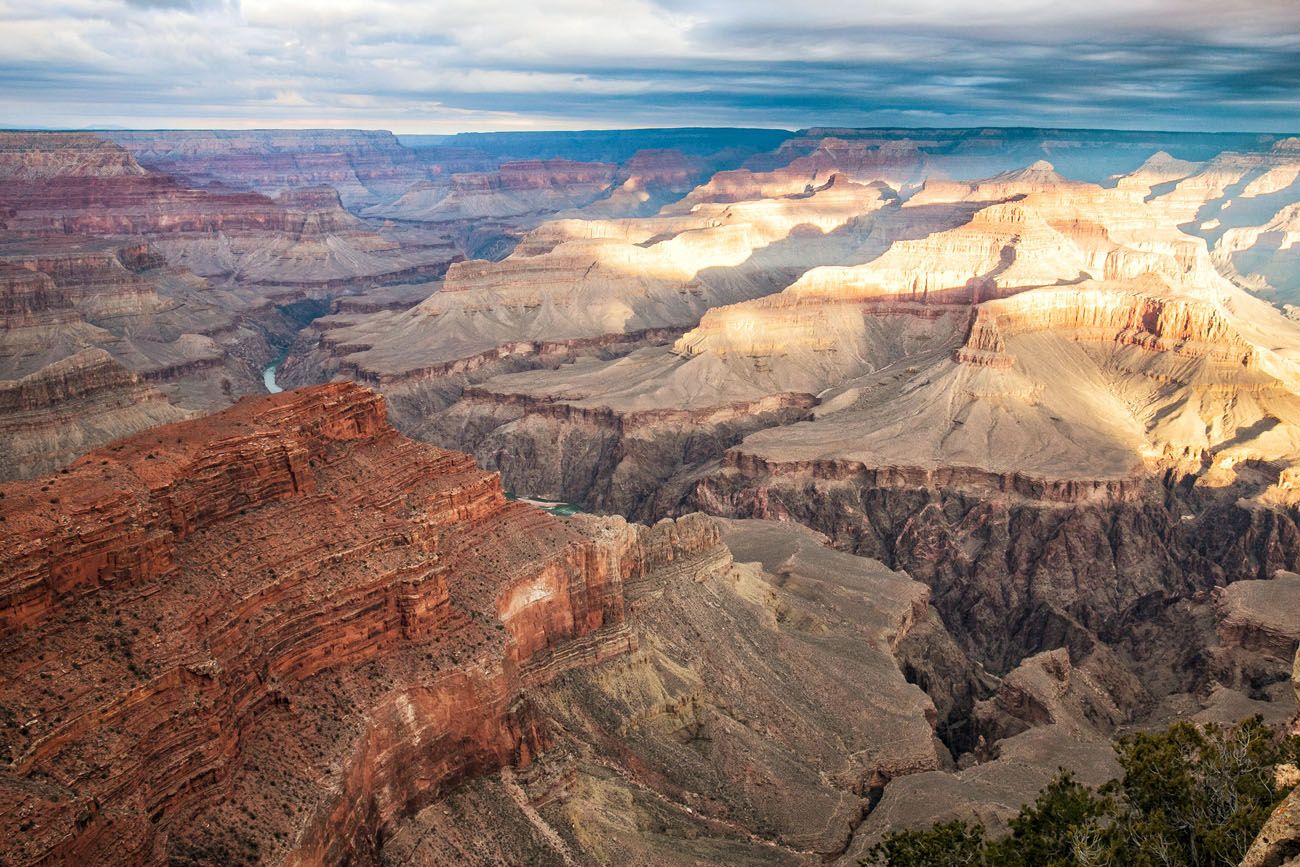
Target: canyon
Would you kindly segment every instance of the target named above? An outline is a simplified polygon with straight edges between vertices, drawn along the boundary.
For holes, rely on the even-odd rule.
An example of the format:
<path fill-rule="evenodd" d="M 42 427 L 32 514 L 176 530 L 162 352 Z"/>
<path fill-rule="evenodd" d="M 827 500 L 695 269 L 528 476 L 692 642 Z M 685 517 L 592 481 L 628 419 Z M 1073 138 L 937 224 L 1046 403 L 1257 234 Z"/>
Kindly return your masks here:
<path fill-rule="evenodd" d="M 1092 785 L 1115 776 L 1112 737 L 1179 719 L 1228 723 L 1257 713 L 1281 727 L 1295 719 L 1293 665 L 1300 633 L 1300 293 L 1292 246 L 1300 188 L 1300 140 L 1284 136 L 1029 129 L 936 130 L 819 128 L 796 131 L 677 130 L 406 136 L 351 130 L 0 132 L 0 638 L 9 667 L 0 684 L 0 862 L 53 863 L 512 864 L 855 864 L 888 831 L 975 816 L 996 832 L 1064 766 Z M 577 514 L 551 515 L 514 497 L 575 504 Z"/>
<path fill-rule="evenodd" d="M 120 435 L 228 405 L 238 396 L 262 391 L 262 371 L 285 352 L 301 326 L 328 311 L 373 312 L 412 307 L 436 292 L 452 263 L 491 249 L 508 250 L 520 229 L 559 209 L 597 203 L 605 214 L 633 213 L 666 190 L 685 190 L 703 171 L 747 153 L 713 141 L 719 151 L 636 150 L 618 165 L 559 160 L 505 160 L 481 151 L 468 167 L 447 159 L 451 147 L 407 148 L 386 132 L 338 131 L 188 131 L 88 133 L 0 132 L 0 260 L 5 322 L 0 339 L 0 389 L 8 394 L 0 441 L 10 458 L 0 468 L 0 479 L 28 477 L 60 467 L 78 454 Z M 430 193 L 448 200 L 435 211 L 405 219 L 406 202 Z"/>

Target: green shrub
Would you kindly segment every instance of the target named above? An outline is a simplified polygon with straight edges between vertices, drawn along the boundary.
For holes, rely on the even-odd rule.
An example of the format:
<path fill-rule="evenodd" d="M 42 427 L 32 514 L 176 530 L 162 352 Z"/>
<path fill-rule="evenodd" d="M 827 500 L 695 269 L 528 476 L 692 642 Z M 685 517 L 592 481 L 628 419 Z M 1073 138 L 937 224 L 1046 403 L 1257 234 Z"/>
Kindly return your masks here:
<path fill-rule="evenodd" d="M 1142 733 L 1119 739 L 1114 746 L 1123 775 L 1096 790 L 1082 785 L 1063 771 L 1009 823 L 1009 834 L 990 841 L 981 825 L 960 820 L 943 823 L 929 829 L 888 833 L 861 864 L 888 867 L 1236 867 L 1272 810 L 1287 793 L 1275 786 L 1274 767 L 1300 757 L 1300 739 L 1280 737 L 1257 716 L 1230 727 L 1199 727 L 1181 721 L 1157 733 Z"/>

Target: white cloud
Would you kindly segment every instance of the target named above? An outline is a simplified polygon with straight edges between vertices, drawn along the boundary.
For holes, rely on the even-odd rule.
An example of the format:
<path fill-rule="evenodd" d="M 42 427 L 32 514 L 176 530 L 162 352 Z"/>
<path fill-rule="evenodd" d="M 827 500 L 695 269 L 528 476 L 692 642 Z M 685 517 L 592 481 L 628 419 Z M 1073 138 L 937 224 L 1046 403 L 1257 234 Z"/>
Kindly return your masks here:
<path fill-rule="evenodd" d="M 198 118 L 259 125 L 418 123 L 605 125 L 645 123 L 867 123 L 918 112 L 955 123 L 1031 122 L 1038 116 L 1060 117 L 1074 99 L 1083 115 L 1111 108 L 1132 117 L 1166 110 L 1170 94 L 1187 95 L 1183 123 L 1242 125 L 1242 105 L 1260 107 L 1256 126 L 1300 126 L 1300 8 L 1294 0 L 1096 0 L 1072 4 L 1051 0 L 1003 0 L 998 4 L 921 0 L 902 4 L 710 0 L 430 0 L 0 0 L 0 122 L 179 124 Z"/>

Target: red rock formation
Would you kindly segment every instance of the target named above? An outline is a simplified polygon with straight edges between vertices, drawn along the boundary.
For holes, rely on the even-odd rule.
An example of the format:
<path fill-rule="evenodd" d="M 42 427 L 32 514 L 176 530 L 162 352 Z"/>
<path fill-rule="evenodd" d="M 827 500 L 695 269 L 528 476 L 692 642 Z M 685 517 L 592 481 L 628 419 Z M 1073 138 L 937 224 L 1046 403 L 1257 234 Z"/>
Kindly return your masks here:
<path fill-rule="evenodd" d="M 99 136 L 87 133 L 7 133 L 0 137 L 0 177 L 30 180 L 46 180 L 63 177 L 120 177 L 145 175 L 145 171 L 126 151 L 109 143 Z M 58 147 L 50 146 L 57 141 Z"/>
<path fill-rule="evenodd" d="M 147 235 L 158 244 L 171 262 L 185 265 L 206 276 L 238 275 L 248 282 L 323 283 L 394 276 L 439 276 L 449 260 L 447 250 L 435 246 L 404 251 L 399 243 L 370 230 L 344 210 L 336 190 L 321 187 L 321 178 L 311 173 L 293 178 L 295 187 L 276 201 L 260 193 L 218 188 L 201 189 L 171 176 L 143 170 L 122 147 L 90 137 L 60 133 L 0 133 L 0 216 L 0 228 L 40 235 Z"/>
<path fill-rule="evenodd" d="M 0 132 L 0 228 L 33 232 L 53 232 L 67 234 L 130 234 L 274 227 L 284 219 L 281 212 L 267 197 L 249 193 L 216 193 L 189 188 L 164 175 L 146 172 L 121 147 L 87 134 Z"/>
<path fill-rule="evenodd" d="M 503 497 L 497 476 L 478 471 L 467 456 L 407 441 L 388 425 L 381 397 L 343 382 L 246 401 L 213 417 L 154 429 L 85 456 L 59 475 L 0 487 L 0 649 L 8 663 L 0 685 L 0 859 L 16 863 L 280 860 L 300 864 L 372 859 L 385 827 L 425 805 L 463 777 L 508 761 L 525 765 L 546 740 L 519 694 L 525 686 L 629 648 L 623 586 L 718 544 L 708 524 L 635 528 L 618 519 L 561 521 Z"/>
<path fill-rule="evenodd" d="M 679 151 L 671 149 L 648 149 L 639 151 L 623 164 L 621 174 L 625 175 L 641 189 L 657 187 L 684 191 L 689 183 L 701 168 L 700 161 L 687 157 Z"/>
<path fill-rule="evenodd" d="M 48 276 L 74 308 L 91 317 L 151 313 L 171 305 L 159 298 L 154 285 L 142 276 L 141 272 L 166 266 L 166 260 L 147 243 L 98 242 L 79 238 L 12 241 L 0 247 L 0 263 Z"/>

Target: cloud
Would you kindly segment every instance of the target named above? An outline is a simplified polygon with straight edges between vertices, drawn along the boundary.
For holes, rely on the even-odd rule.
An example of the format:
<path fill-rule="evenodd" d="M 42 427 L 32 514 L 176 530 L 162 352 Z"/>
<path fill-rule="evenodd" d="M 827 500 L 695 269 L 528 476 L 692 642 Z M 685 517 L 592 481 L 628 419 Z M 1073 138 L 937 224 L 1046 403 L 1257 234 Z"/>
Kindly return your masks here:
<path fill-rule="evenodd" d="M 909 4 L 791 3 L 785 0 L 545 0 L 527 5 L 511 0 L 108 0 L 0 0 L 0 124 L 57 126 L 381 126 L 403 131 L 703 124 L 776 126 L 900 124 L 957 125 L 1028 124 L 1197 129 L 1300 130 L 1300 8 L 1291 0 L 1091 0 L 1083 4 L 1022 0 L 980 5 L 954 0 L 911 0 Z"/>
<path fill-rule="evenodd" d="M 127 5 L 142 9 L 162 9 L 181 10 L 191 12 L 197 12 L 205 10 L 222 8 L 228 0 L 126 0 Z"/>

